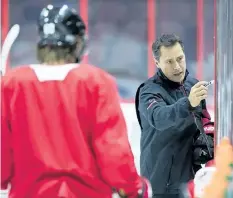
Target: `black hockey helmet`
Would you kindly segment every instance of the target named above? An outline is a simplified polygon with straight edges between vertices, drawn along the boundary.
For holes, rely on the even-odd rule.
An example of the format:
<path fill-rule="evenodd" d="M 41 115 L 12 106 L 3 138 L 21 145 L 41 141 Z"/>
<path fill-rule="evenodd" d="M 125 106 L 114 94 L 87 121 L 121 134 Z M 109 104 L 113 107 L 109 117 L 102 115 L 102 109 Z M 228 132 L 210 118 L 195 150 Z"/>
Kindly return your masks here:
<path fill-rule="evenodd" d="M 38 27 L 39 35 L 40 39 L 38 43 L 38 47 L 42 47 L 49 46 L 54 47 L 58 46 L 65 47 L 69 47 L 76 46 L 77 38 L 75 37 L 80 36 L 80 38 L 84 40 L 84 46 L 85 44 L 85 32 L 86 28 L 84 23 L 80 16 L 78 15 L 74 9 L 68 8 L 67 4 L 62 6 L 63 7 L 54 7 L 53 5 L 49 5 L 43 9 L 40 14 L 38 22 Z"/>

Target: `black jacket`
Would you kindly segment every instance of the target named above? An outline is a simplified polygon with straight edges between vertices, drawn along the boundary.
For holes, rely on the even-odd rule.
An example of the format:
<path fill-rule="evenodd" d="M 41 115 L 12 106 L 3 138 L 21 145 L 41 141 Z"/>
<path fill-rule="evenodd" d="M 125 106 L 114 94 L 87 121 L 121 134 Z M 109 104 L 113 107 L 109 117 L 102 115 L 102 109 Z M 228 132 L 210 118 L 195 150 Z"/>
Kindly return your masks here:
<path fill-rule="evenodd" d="M 202 111 L 206 109 L 205 100 L 196 108 L 192 108 L 189 102 L 188 97 L 192 86 L 199 81 L 190 77 L 187 71 L 183 84 L 173 82 L 167 79 L 160 69 L 157 74 L 140 85 L 136 94 L 136 107 L 137 117 L 142 130 L 140 146 L 141 147 L 140 166 L 141 174 L 150 180 L 154 194 L 178 194 L 179 192 L 180 184 L 188 181 L 194 177 L 192 158 L 193 151 L 192 148 L 194 137 L 197 133 L 197 127 L 194 120 L 195 116 L 200 118 L 204 116 Z"/>

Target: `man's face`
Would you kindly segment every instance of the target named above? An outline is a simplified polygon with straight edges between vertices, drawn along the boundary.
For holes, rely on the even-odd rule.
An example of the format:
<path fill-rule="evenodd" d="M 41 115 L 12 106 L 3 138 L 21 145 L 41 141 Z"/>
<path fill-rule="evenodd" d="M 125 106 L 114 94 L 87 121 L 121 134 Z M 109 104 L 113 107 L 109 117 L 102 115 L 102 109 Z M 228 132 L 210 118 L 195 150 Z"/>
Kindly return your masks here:
<path fill-rule="evenodd" d="M 181 46 L 179 43 L 177 43 L 173 46 L 169 47 L 162 46 L 160 49 L 160 53 L 161 55 L 159 61 L 156 61 L 157 67 L 160 68 L 167 78 L 172 81 L 181 83 L 184 79 L 186 70 L 186 66 L 185 55 Z"/>

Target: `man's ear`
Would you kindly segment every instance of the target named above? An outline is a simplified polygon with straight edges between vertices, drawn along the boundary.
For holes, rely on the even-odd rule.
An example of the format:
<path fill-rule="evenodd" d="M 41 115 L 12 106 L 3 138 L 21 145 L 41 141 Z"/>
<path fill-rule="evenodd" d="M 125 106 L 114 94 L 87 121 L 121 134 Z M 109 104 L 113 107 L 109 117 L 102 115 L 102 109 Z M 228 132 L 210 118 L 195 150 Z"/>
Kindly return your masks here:
<path fill-rule="evenodd" d="M 156 63 L 157 68 L 160 68 L 159 61 L 155 60 L 155 65 Z"/>
<path fill-rule="evenodd" d="M 159 62 L 153 55 L 155 66 L 156 64 L 157 68 L 160 68 L 159 63 Z"/>

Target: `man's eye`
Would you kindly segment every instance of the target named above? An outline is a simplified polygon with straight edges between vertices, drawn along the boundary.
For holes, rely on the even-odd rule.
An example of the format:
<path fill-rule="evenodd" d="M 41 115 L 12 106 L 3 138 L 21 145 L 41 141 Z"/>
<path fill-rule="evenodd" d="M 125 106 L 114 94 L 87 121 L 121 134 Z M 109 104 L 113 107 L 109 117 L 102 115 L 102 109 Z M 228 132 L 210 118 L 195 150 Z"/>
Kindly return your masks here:
<path fill-rule="evenodd" d="M 178 59 L 179 63 L 183 58 L 184 57 L 179 57 Z"/>
<path fill-rule="evenodd" d="M 170 60 L 168 60 L 167 63 L 170 64 L 173 62 Z"/>

